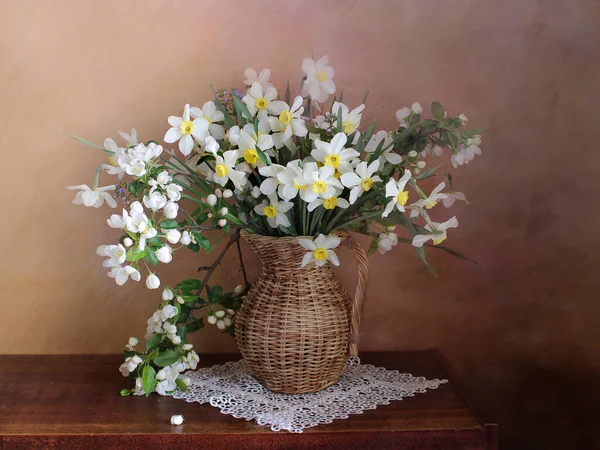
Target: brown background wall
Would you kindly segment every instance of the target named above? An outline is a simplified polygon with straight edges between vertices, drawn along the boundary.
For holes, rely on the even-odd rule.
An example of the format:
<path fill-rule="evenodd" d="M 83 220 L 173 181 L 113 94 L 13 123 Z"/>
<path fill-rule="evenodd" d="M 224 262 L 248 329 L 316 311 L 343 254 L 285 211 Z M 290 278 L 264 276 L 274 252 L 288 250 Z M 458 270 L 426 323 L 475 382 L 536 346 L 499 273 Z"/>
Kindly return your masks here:
<path fill-rule="evenodd" d="M 3 232 L 0 241 L 0 339 L 4 353 L 90 353 L 119 351 L 129 335 L 143 335 L 146 319 L 157 303 L 156 295 L 131 282 L 119 289 L 106 276 L 94 251 L 97 244 L 112 241 L 116 235 L 104 225 L 108 209 L 93 210 L 73 206 L 66 185 L 88 183 L 103 155 L 66 137 L 59 129 L 72 131 L 100 144 L 105 137 L 135 126 L 143 138 L 163 137 L 167 117 L 187 102 L 199 104 L 209 97 L 208 81 L 218 86 L 241 85 L 243 69 L 271 67 L 276 83 L 299 79 L 302 57 L 327 53 L 336 70 L 336 83 L 345 89 L 346 103 L 356 105 L 368 87 L 372 90 L 365 116 L 391 128 L 395 110 L 416 100 L 425 105 L 437 99 L 453 113 L 466 112 L 473 126 L 487 125 L 482 156 L 457 172 L 456 182 L 472 203 L 453 208 L 461 223 L 450 244 L 480 261 L 478 267 L 438 253 L 430 256 L 441 277 L 430 278 L 410 248 L 400 246 L 387 256 L 374 255 L 364 319 L 363 350 L 383 350 L 440 347 L 468 380 L 470 392 L 487 415 L 500 421 L 506 448 L 591 448 L 599 415 L 600 217 L 598 207 L 600 153 L 596 145 L 598 132 L 600 9 L 596 1 L 316 1 L 294 2 L 268 1 L 54 1 L 1 2 L 0 7 L 0 145 L 4 162 L 0 178 Z M 210 259 L 178 255 L 161 277 L 170 282 L 195 274 L 195 267 Z M 201 351 L 235 351 L 233 341 L 212 331 L 195 338 Z M 239 280 L 231 257 L 216 275 L 232 288 Z M 354 265 L 346 258 L 339 273 L 349 287 L 354 279 Z"/>

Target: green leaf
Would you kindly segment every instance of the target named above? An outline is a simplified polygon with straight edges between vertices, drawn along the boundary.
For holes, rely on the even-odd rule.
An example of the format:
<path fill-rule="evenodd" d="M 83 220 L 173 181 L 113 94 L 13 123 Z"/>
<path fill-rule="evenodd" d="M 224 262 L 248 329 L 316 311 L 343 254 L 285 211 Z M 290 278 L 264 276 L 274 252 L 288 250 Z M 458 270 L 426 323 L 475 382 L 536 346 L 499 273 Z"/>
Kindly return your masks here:
<path fill-rule="evenodd" d="M 183 291 L 185 291 L 197 290 L 201 289 L 202 285 L 202 284 L 201 280 L 192 278 L 191 279 L 187 279 L 180 282 L 175 286 Z"/>
<path fill-rule="evenodd" d="M 127 261 L 137 261 L 143 258 L 147 255 L 147 251 L 145 250 L 146 249 L 142 250 L 137 247 L 133 247 L 135 248 L 131 248 L 127 251 L 126 258 Z"/>
<path fill-rule="evenodd" d="M 383 154 L 384 150 L 385 139 L 382 139 L 379 143 L 375 150 L 370 156 L 368 160 L 368 164 L 371 164 L 371 162 L 375 161 Z"/>
<path fill-rule="evenodd" d="M 342 132 L 342 109 L 341 105 L 338 109 L 337 114 L 337 133 Z"/>
<path fill-rule="evenodd" d="M 362 104 L 366 104 L 367 100 L 369 96 L 370 91 L 368 90 L 367 90 L 363 98 Z"/>
<path fill-rule="evenodd" d="M 268 165 L 269 163 L 267 156 L 262 150 L 257 147 L 255 149 L 257 152 L 259 157 L 264 164 Z"/>
<path fill-rule="evenodd" d="M 394 139 L 394 145 L 397 146 L 403 142 L 406 138 L 410 136 L 417 127 L 420 124 L 415 124 L 406 128 L 395 136 Z"/>
<path fill-rule="evenodd" d="M 411 125 L 415 125 L 420 123 L 420 114 L 418 114 L 412 113 L 409 120 L 409 126 Z"/>
<path fill-rule="evenodd" d="M 445 246 L 440 245 L 426 244 L 425 243 L 426 246 L 439 249 L 446 252 L 455 257 L 466 260 L 473 263 L 478 265 L 478 262 L 460 253 L 455 250 Z"/>
<path fill-rule="evenodd" d="M 153 359 L 154 364 L 160 367 L 168 366 L 178 361 L 180 356 L 172 350 L 167 350 L 162 352 L 157 356 Z"/>
<path fill-rule="evenodd" d="M 439 103 L 437 102 L 433 102 L 431 106 L 431 111 L 433 116 L 438 120 L 443 120 L 445 114 L 443 106 Z"/>
<path fill-rule="evenodd" d="M 231 94 L 234 102 L 234 106 L 236 110 L 237 111 L 243 115 L 241 116 L 246 118 L 250 121 L 252 121 L 252 115 L 247 108 L 247 107 L 244 102 L 241 101 L 232 91 Z"/>
<path fill-rule="evenodd" d="M 434 172 L 441 167 L 441 165 L 437 165 L 439 166 L 429 168 L 420 173 L 418 176 L 414 177 L 417 180 L 421 180 L 426 179 L 434 175 Z"/>
<path fill-rule="evenodd" d="M 120 391 L 120 395 L 124 397 L 127 396 L 131 395 L 132 391 L 128 389 L 123 389 Z"/>
<path fill-rule="evenodd" d="M 234 124 L 234 123 L 230 116 L 228 111 L 227 110 L 222 104 L 217 96 L 217 95 L 212 85 L 213 84 L 209 84 L 212 91 L 214 95 L 214 100 L 217 107 L 224 115 L 224 124 L 226 128 L 231 128 Z"/>
<path fill-rule="evenodd" d="M 437 274 L 435 270 L 428 262 L 426 258 L 425 251 L 423 247 L 414 247 L 416 252 L 431 274 L 437 277 Z M 414 238 L 418 233 L 416 229 L 412 223 L 401 215 L 400 216 L 404 219 L 400 224 L 404 226 L 409 231 L 410 235 Z"/>
<path fill-rule="evenodd" d="M 154 251 L 148 251 L 147 255 L 148 259 L 153 265 L 157 265 L 158 264 L 158 260 Z"/>
<path fill-rule="evenodd" d="M 84 138 L 74 134 L 68 132 L 64 130 L 61 130 L 72 138 L 88 146 L 98 149 L 102 150 L 107 153 L 111 153 L 112 154 L 113 152 L 95 144 L 90 141 L 89 141 Z"/>
<path fill-rule="evenodd" d="M 159 345 L 162 340 L 162 335 L 158 334 L 153 334 L 150 338 L 146 343 L 146 350 L 149 350 L 154 347 L 158 345 Z"/>
<path fill-rule="evenodd" d="M 191 333 L 199 330 L 203 328 L 204 328 L 204 323 L 202 318 L 198 319 L 197 319 L 186 326 L 187 333 Z"/>
<path fill-rule="evenodd" d="M 367 252 L 367 256 L 370 256 L 377 251 L 378 247 L 378 240 L 374 238 L 373 238 Z"/>
<path fill-rule="evenodd" d="M 463 131 L 462 133 L 470 137 L 474 136 L 475 135 L 480 135 L 485 129 L 485 127 L 481 127 L 483 128 L 477 128 Z"/>
<path fill-rule="evenodd" d="M 209 239 L 202 235 L 199 231 L 196 230 L 192 230 L 191 233 L 194 237 L 196 241 L 196 244 L 201 248 L 207 251 L 211 249 L 211 244 Z"/>
<path fill-rule="evenodd" d="M 175 381 L 178 388 L 183 391 L 187 391 L 188 389 L 188 387 L 182 379 L 178 377 Z"/>
<path fill-rule="evenodd" d="M 142 386 L 147 398 L 154 389 L 157 383 L 156 376 L 156 372 L 154 368 L 150 365 L 146 365 L 143 370 L 142 375 Z"/>
<path fill-rule="evenodd" d="M 165 230 L 176 229 L 180 226 L 179 225 L 176 220 L 165 220 L 160 223 L 160 227 Z"/>
<path fill-rule="evenodd" d="M 285 95 L 285 101 L 289 106 L 290 104 L 290 87 L 289 78 L 288 78 L 286 90 Z"/>
<path fill-rule="evenodd" d="M 360 139 L 356 149 L 359 153 L 361 153 L 367 145 L 373 136 L 376 125 L 376 121 L 374 120 L 365 134 Z"/>

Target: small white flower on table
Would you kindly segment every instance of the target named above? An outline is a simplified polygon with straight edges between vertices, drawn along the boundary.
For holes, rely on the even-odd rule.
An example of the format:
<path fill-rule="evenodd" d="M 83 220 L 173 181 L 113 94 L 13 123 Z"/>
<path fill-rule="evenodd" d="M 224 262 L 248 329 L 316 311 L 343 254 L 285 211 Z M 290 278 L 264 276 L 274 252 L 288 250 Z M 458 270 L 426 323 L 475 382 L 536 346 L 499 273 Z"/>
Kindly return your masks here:
<path fill-rule="evenodd" d="M 184 422 L 184 418 L 183 415 L 173 415 L 170 420 L 171 424 L 176 426 L 180 425 Z"/>

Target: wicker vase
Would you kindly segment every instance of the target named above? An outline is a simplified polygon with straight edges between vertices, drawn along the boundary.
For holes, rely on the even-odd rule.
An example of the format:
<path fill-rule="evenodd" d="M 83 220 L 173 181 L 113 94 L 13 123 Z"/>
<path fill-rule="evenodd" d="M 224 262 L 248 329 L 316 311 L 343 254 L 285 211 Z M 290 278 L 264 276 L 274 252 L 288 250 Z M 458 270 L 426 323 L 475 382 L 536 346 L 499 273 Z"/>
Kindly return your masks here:
<path fill-rule="evenodd" d="M 362 303 L 367 274 L 366 257 L 361 246 L 350 237 L 345 237 L 344 242 L 353 250 L 359 261 L 359 281 L 353 302 L 327 264 L 321 267 L 311 264 L 301 269 L 300 265 L 306 250 L 299 245 L 297 236 L 280 238 L 244 233 L 243 237 L 262 262 L 262 272 L 247 295 L 236 315 L 235 335 L 241 352 L 256 378 L 272 391 L 293 394 L 315 392 L 335 384 L 350 355 L 356 356 Z"/>

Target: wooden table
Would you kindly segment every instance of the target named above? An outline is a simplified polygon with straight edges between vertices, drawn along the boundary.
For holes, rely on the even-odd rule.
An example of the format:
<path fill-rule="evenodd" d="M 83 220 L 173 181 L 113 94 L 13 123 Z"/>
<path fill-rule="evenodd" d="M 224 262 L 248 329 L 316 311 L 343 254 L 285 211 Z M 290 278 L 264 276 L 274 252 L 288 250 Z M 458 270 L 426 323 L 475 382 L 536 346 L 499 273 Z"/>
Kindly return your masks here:
<path fill-rule="evenodd" d="M 149 397 L 120 397 L 118 392 L 128 384 L 117 369 L 123 357 L 114 355 L 0 356 L 0 448 L 115 448 L 221 448 L 236 449 L 277 448 L 404 449 L 440 449 L 497 450 L 497 427 L 478 418 L 458 390 L 454 373 L 437 350 L 426 351 L 361 354 L 361 361 L 430 378 L 448 378 L 451 382 L 436 389 L 342 420 L 336 420 L 331 424 L 307 429 L 301 434 L 271 431 L 254 423 L 222 414 L 215 408 L 156 395 Z M 236 355 L 201 355 L 202 363 L 208 365 L 240 358 Z M 172 414 L 183 414 L 186 422 L 178 428 L 169 424 Z"/>

